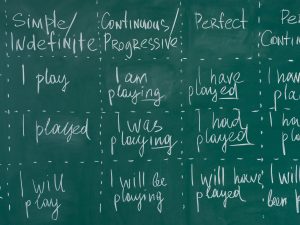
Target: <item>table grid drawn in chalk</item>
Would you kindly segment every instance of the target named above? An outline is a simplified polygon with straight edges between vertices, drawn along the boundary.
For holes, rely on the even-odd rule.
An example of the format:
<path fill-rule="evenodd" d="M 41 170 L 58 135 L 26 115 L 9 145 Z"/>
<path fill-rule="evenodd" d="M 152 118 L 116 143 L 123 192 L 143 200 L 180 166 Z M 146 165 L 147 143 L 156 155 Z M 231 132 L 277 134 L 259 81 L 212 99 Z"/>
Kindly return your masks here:
<path fill-rule="evenodd" d="M 156 0 L 152 1 L 134 0 L 93 0 L 89 1 L 75 0 L 41 2 L 37 0 L 0 0 L 0 215 L 0 225 L 38 225 L 42 224 L 73 225 L 86 225 L 95 224 L 112 225 L 158 224 L 191 225 L 195 224 L 238 225 L 298 224 L 300 220 L 300 157 L 299 148 L 300 136 L 299 49 L 300 3 L 295 0 L 274 1 L 268 0 L 240 0 Z"/>

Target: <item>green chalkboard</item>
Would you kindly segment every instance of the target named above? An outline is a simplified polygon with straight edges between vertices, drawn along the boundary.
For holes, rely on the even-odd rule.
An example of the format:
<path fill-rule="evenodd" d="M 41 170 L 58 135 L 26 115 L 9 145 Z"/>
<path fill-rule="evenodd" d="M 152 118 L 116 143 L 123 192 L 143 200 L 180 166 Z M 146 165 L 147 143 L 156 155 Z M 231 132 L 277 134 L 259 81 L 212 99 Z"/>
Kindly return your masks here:
<path fill-rule="evenodd" d="M 135 0 L 68 0 L 64 1 L 12 0 L 0 0 L 0 215 L 0 225 L 139 225 L 294 225 L 300 223 L 300 166 L 299 162 L 300 122 L 300 69 L 299 64 L 300 28 L 300 3 L 295 0 L 272 1 L 268 0 L 155 0 L 151 1 Z"/>

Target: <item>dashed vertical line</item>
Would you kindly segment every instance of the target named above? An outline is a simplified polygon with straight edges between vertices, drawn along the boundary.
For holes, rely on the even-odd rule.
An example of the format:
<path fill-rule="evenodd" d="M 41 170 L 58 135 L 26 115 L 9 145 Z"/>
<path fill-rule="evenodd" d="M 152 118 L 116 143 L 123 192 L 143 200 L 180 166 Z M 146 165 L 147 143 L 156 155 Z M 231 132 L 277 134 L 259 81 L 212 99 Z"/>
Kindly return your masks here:
<path fill-rule="evenodd" d="M 100 31 L 100 24 L 101 22 L 99 18 L 99 13 L 97 10 L 97 31 L 99 46 L 98 45 L 99 49 L 99 65 L 98 69 L 99 87 L 100 106 L 101 111 L 103 111 L 103 101 L 102 84 L 102 66 L 101 68 L 102 58 L 101 44 Z M 96 1 L 96 4 L 98 4 L 98 1 Z"/>
<path fill-rule="evenodd" d="M 259 67 L 258 69 L 259 79 L 259 107 L 261 114 L 260 120 L 261 124 L 261 128 L 260 133 L 261 137 L 262 137 L 264 133 L 263 129 L 263 125 L 264 119 L 263 115 L 262 92 L 262 83 L 263 85 L 262 78 L 262 68 L 261 63 L 262 65 L 260 50 L 260 43 L 261 33 L 260 30 L 258 34 L 257 53 Z M 260 13 L 261 7 L 262 5 L 260 0 L 258 0 L 258 16 L 257 20 L 258 26 L 260 25 L 261 21 Z M 261 141 L 260 148 L 262 149 L 264 148 L 263 141 Z M 262 202 L 264 205 L 265 200 L 263 196 L 262 198 Z M 262 217 L 263 221 L 265 219 L 265 215 L 263 214 L 262 213 Z M 261 157 L 261 162 L 263 162 L 263 157 Z M 264 138 L 261 138 L 261 140 L 264 140 Z"/>
<path fill-rule="evenodd" d="M 9 153 L 11 149 L 10 146 L 10 140 L 11 138 L 9 134 L 10 134 L 9 130 L 10 128 L 10 124 L 9 120 L 10 112 L 9 106 L 10 94 L 9 90 L 11 90 L 8 87 L 10 82 L 10 78 L 8 74 L 8 71 L 10 67 L 10 65 L 8 61 L 9 56 L 8 51 L 8 44 L 7 39 L 8 41 L 8 35 L 7 31 L 8 23 L 7 6 L 6 2 L 8 1 L 4 0 L 4 7 L 5 25 L 5 32 L 4 30 L 5 38 L 5 44 L 6 54 L 5 54 L 7 59 L 6 68 L 6 75 L 7 73 L 6 80 L 6 90 L 7 106 L 7 110 L 8 126 L 8 138 L 7 136 L 8 142 L 8 149 Z"/>
<path fill-rule="evenodd" d="M 99 193 L 100 197 L 99 210 L 100 215 L 102 212 L 102 203 L 103 185 L 103 170 L 104 172 L 103 165 L 103 158 L 104 152 L 102 142 L 102 128 L 103 124 L 102 123 L 103 119 L 103 115 L 101 113 L 100 117 L 99 128 L 99 140 L 100 156 L 101 160 L 100 161 L 100 188 Z M 103 112 L 103 105 L 102 80 L 102 70 L 101 66 L 102 60 L 101 41 L 100 34 L 100 26 L 101 20 L 100 22 L 99 16 L 98 7 L 96 8 L 97 12 L 97 31 L 99 46 L 99 64 L 98 69 L 99 87 L 100 107 L 101 112 Z M 100 5 L 99 4 L 99 1 L 97 0 L 96 1 L 96 6 Z"/>
<path fill-rule="evenodd" d="M 180 24 L 180 42 L 180 70 L 179 68 L 180 76 L 180 85 L 181 89 L 180 92 L 181 98 L 182 100 L 183 94 L 183 89 L 182 91 L 183 83 L 183 52 L 184 54 L 183 49 L 183 25 L 184 27 L 182 12 L 182 3 L 180 0 L 179 4 L 180 10 L 179 9 L 180 15 L 179 13 L 181 23 Z M 181 111 L 183 108 L 183 102 L 181 102 L 180 105 Z"/>
<path fill-rule="evenodd" d="M 102 201 L 101 201 L 103 186 L 102 188 L 103 182 L 103 152 L 104 154 L 102 143 L 102 121 L 103 117 L 101 114 L 100 118 L 101 122 L 100 120 L 99 131 L 99 143 L 101 155 L 100 168 L 100 188 L 99 192 L 100 198 L 99 209 L 99 213 L 102 213 Z"/>
<path fill-rule="evenodd" d="M 104 170 L 103 165 L 103 161 L 104 153 L 102 141 L 102 124 L 103 116 L 102 113 L 100 117 L 99 134 L 99 142 L 101 158 L 100 163 L 100 189 L 99 193 L 100 197 L 102 197 L 103 183 L 103 172 Z M 99 209 L 100 214 L 102 211 L 102 204 L 100 200 Z"/>
<path fill-rule="evenodd" d="M 8 201 L 7 199 L 8 204 L 8 208 L 9 212 L 11 211 L 10 196 L 9 187 L 9 183 L 8 180 L 6 184 L 7 188 L 7 197 Z M 7 167 L 7 175 L 9 172 L 9 167 Z"/>
<path fill-rule="evenodd" d="M 259 67 L 258 69 L 259 77 L 259 108 L 262 113 L 263 105 L 261 101 L 263 99 L 261 98 L 262 94 L 262 75 L 261 63 L 262 65 L 260 50 L 260 45 L 259 40 L 261 36 L 261 32 L 259 32 L 258 35 L 258 42 L 257 44 L 258 50 L 257 54 Z M 257 21 L 259 25 L 261 23 L 260 10 L 261 6 L 261 2 L 259 0 L 258 3 L 258 19 Z M 260 120 L 262 123 L 264 120 L 264 119 L 263 115 L 261 115 Z M 264 147 L 262 143 L 261 142 L 260 146 L 261 150 Z M 260 134 L 263 135 L 263 129 L 261 129 Z"/>
<path fill-rule="evenodd" d="M 183 48 L 183 28 L 184 24 L 183 22 L 182 7 L 182 3 L 180 0 L 179 5 L 179 9 L 180 15 L 179 13 L 181 23 L 180 24 L 180 29 L 179 33 L 180 37 L 180 70 L 179 68 L 180 76 L 180 93 L 182 101 L 180 101 L 180 106 L 181 110 L 180 117 L 180 121 L 181 127 L 180 125 L 181 137 L 180 143 L 181 147 L 180 149 L 181 149 L 180 153 L 182 160 L 180 163 L 181 169 L 181 176 L 180 176 L 184 189 L 184 161 L 183 157 L 184 153 L 183 148 L 183 134 L 184 130 L 183 121 L 183 85 L 184 87 L 183 82 L 183 53 L 184 55 Z M 184 191 L 183 189 L 181 193 L 182 201 L 182 210 L 185 210 Z"/>
<path fill-rule="evenodd" d="M 180 93 L 182 99 L 183 93 L 183 89 L 182 91 L 183 83 L 183 52 L 183 26 L 184 26 L 182 14 L 182 3 L 180 0 L 179 5 L 179 14 L 181 23 L 180 24 L 180 29 L 179 33 L 180 41 L 180 67 L 179 71 L 180 75 L 180 84 L 181 88 Z M 183 106 L 183 102 L 180 103 L 180 107 L 182 110 Z"/>
<path fill-rule="evenodd" d="M 9 72 L 10 66 L 8 58 L 9 58 L 8 47 L 8 31 L 7 33 L 8 27 L 8 23 L 7 4 L 7 0 L 4 0 L 4 10 L 5 24 L 5 28 L 4 32 L 5 38 L 4 45 L 5 43 L 5 48 L 6 62 L 7 60 L 6 67 L 6 89 L 7 107 L 7 111 L 6 109 L 7 117 L 7 149 L 9 153 L 11 150 L 11 140 L 10 131 L 11 127 L 10 118 L 10 107 L 9 109 L 10 103 L 9 105 L 10 99 L 10 94 L 9 90 L 10 90 L 9 86 L 10 80 Z M 6 185 L 7 190 L 6 195 L 7 193 L 8 210 L 10 213 L 11 209 L 10 199 L 9 184 L 8 180 L 9 176 L 9 167 L 6 168 L 7 172 L 7 176 Z"/>

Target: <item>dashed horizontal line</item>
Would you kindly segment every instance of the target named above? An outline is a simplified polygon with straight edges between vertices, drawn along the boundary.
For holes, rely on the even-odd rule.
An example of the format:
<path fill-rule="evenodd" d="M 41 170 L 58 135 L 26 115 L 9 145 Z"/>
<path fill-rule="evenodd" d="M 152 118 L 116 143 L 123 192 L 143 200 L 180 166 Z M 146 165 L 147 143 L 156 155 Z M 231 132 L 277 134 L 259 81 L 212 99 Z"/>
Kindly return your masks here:
<path fill-rule="evenodd" d="M 82 56 L 74 55 L 70 56 L 64 55 L 56 55 L 58 56 L 52 55 L 48 56 L 44 55 L 31 55 L 29 54 L 24 57 L 31 58 L 37 57 L 40 58 L 77 58 L 94 59 L 99 59 L 102 57 L 92 56 Z M 24 55 L 8 54 L 7 52 L 7 57 L 12 57 L 23 58 L 24 56 Z"/>
<path fill-rule="evenodd" d="M 206 157 L 200 158 L 196 158 L 192 157 L 186 158 L 179 157 L 175 158 L 167 158 L 159 159 L 155 160 L 151 159 L 138 160 L 132 159 L 125 160 L 113 159 L 109 161 L 118 162 L 122 162 L 126 161 L 130 163 L 133 163 L 139 161 L 153 162 L 157 162 L 161 160 L 163 161 L 176 160 L 180 161 L 181 163 L 186 160 L 193 161 L 200 161 L 202 160 L 207 161 L 211 160 L 216 161 L 216 159 L 214 158 L 210 159 Z M 34 164 L 38 164 L 42 165 L 46 162 L 42 162 L 34 161 L 30 163 L 25 163 L 19 162 L 15 163 L 9 162 L 11 163 L 0 163 L 0 166 L 9 167 L 9 166 L 18 165 L 20 166 Z M 77 163 L 80 164 L 96 164 L 100 163 L 102 164 L 104 162 L 97 160 L 93 160 L 95 161 L 82 161 L 72 162 L 73 165 Z M 239 161 L 245 160 L 249 160 L 264 161 L 264 158 L 254 158 L 250 159 L 239 157 L 233 159 Z M 47 163 L 52 164 L 71 164 L 71 162 L 67 160 L 62 162 L 56 162 L 48 159 Z M 280 161 L 281 158 L 277 157 L 271 159 L 274 161 Z M 226 158 L 219 158 L 219 161 L 226 161 Z M 300 161 L 298 158 L 293 158 L 292 161 Z M 282 160 L 287 160 L 284 158 L 282 158 Z"/>
<path fill-rule="evenodd" d="M 46 113 L 56 113 L 63 114 L 61 113 L 78 114 L 105 114 L 109 112 L 105 111 L 103 111 L 93 112 L 89 111 L 83 112 L 71 110 L 69 111 L 53 110 L 55 111 L 46 110 L 42 110 L 39 112 Z M 17 114 L 19 113 L 23 113 L 27 112 L 28 113 L 38 112 L 40 111 L 30 110 L 31 109 L 23 110 L 14 110 L 12 111 L 8 109 L 9 110 L 4 110 L 3 113 L 8 114 L 13 113 Z M 154 113 L 154 111 L 138 112 L 134 110 L 129 110 L 131 111 L 114 111 L 114 113 L 145 113 L 150 114 Z M 164 113 L 168 114 L 172 112 L 168 110 L 163 110 L 161 111 L 155 111 L 155 113 Z M 187 111 L 181 110 L 180 111 L 181 113 L 185 113 Z M 177 112 L 180 110 L 175 110 L 177 111 L 171 111 L 173 112 Z"/>

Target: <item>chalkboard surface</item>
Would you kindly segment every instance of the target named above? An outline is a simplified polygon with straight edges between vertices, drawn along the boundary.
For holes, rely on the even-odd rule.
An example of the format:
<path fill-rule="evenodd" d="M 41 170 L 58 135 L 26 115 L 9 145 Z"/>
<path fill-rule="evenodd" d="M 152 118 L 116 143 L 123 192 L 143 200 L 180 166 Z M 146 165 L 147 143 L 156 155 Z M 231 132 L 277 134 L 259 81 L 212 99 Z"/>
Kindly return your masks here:
<path fill-rule="evenodd" d="M 36 0 L 0 0 L 0 221 L 0 225 L 196 225 L 294 225 L 300 223 L 300 51 L 300 2 L 295 0 L 272 1 L 268 0 L 152 0 L 89 0 L 44 1 Z"/>

